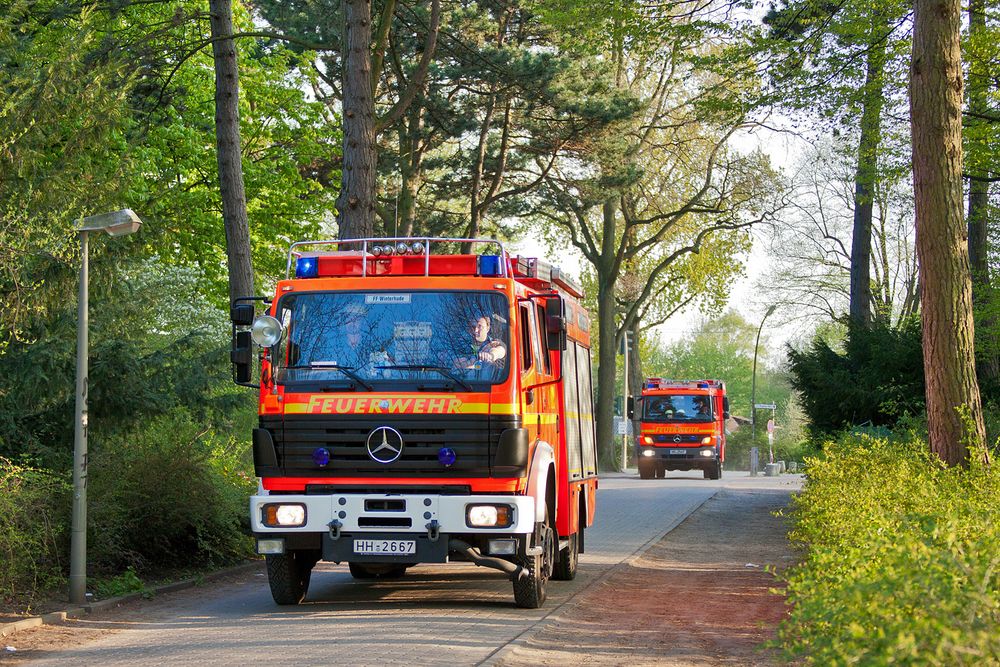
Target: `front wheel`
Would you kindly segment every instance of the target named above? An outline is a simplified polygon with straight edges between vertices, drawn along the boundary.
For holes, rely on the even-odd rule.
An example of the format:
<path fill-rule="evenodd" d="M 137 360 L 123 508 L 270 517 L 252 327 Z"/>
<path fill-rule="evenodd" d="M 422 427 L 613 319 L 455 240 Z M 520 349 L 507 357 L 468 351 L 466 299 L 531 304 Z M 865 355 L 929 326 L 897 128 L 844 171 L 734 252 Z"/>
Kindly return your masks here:
<path fill-rule="evenodd" d="M 551 575 L 557 547 L 557 538 L 546 507 L 545 520 L 536 527 L 535 545 L 542 546 L 542 553 L 537 556 L 526 556 L 515 561 L 525 570 L 521 575 L 513 581 L 513 590 L 516 607 L 533 609 L 538 608 L 545 602 L 547 596 L 546 589 L 546 583 Z"/>
<path fill-rule="evenodd" d="M 310 553 L 304 552 L 290 552 L 283 554 L 265 555 L 269 586 L 275 603 L 281 605 L 297 605 L 305 598 L 311 577 L 311 572 L 318 559 Z"/>
<path fill-rule="evenodd" d="M 656 471 L 655 464 L 642 465 L 644 464 L 641 460 L 637 465 L 640 478 L 645 480 L 653 478 Z"/>

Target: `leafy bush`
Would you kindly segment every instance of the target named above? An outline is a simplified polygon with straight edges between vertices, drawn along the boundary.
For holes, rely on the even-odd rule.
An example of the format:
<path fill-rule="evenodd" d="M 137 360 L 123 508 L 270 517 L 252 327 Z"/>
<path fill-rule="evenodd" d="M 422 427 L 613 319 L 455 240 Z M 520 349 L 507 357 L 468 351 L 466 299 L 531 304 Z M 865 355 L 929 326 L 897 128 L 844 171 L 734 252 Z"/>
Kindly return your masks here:
<path fill-rule="evenodd" d="M 69 552 L 68 543 L 71 495 L 71 481 L 65 476 L 16 464 L 0 457 L 0 599 L 19 607 L 30 608 L 31 601 L 38 593 L 64 583 L 63 558 Z"/>
<path fill-rule="evenodd" d="M 1000 659 L 1000 483 L 999 471 L 974 464 L 971 469 L 948 469 L 929 453 L 926 443 L 911 433 L 906 437 L 876 437 L 853 433 L 825 446 L 826 456 L 809 460 L 808 483 L 794 502 L 795 526 L 790 537 L 806 547 L 804 562 L 788 574 L 788 595 L 794 609 L 778 635 L 789 656 L 820 665 L 889 664 L 966 665 L 996 664 Z"/>
<path fill-rule="evenodd" d="M 800 393 L 803 406 L 814 432 L 828 435 L 854 425 L 893 426 L 902 416 L 922 413 L 924 408 L 924 386 L 920 323 L 917 318 L 909 318 L 895 328 L 876 321 L 869 328 L 850 326 L 842 352 L 835 351 L 822 337 L 815 338 L 808 350 L 789 349 L 792 384 Z"/>
<path fill-rule="evenodd" d="M 136 431 L 102 441 L 90 460 L 90 558 L 97 569 L 114 573 L 130 566 L 140 572 L 152 569 L 224 564 L 251 555 L 251 544 L 244 530 L 247 520 L 247 499 L 256 485 L 245 446 L 241 451 L 236 438 L 213 434 L 184 409 L 176 409 Z"/>

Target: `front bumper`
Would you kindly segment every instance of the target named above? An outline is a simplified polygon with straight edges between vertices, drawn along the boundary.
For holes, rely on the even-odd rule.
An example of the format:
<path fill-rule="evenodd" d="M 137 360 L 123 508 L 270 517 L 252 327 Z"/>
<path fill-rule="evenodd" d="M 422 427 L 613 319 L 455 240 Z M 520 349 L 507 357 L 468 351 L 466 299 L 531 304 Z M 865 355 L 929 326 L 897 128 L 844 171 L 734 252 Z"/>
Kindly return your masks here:
<path fill-rule="evenodd" d="M 324 560 L 339 562 L 347 561 L 410 562 L 446 562 L 449 551 L 449 539 L 456 538 L 485 546 L 490 538 L 516 538 L 518 552 L 522 553 L 535 529 L 535 499 L 529 496 L 344 493 L 328 495 L 256 495 L 250 498 L 251 528 L 257 540 L 281 539 L 285 549 L 321 549 Z M 470 527 L 466 521 L 469 505 L 506 505 L 512 508 L 511 525 L 493 527 Z M 413 554 L 365 556 L 355 553 L 354 540 L 415 540 L 416 548 Z M 264 524 L 266 506 L 275 504 L 303 506 L 305 517 L 302 526 L 272 526 Z"/>
<path fill-rule="evenodd" d="M 659 468 L 673 469 L 683 469 L 704 468 L 715 464 L 719 459 L 718 450 L 713 446 L 683 447 L 665 447 L 642 445 L 637 448 L 637 459 L 640 465 L 655 465 Z"/>

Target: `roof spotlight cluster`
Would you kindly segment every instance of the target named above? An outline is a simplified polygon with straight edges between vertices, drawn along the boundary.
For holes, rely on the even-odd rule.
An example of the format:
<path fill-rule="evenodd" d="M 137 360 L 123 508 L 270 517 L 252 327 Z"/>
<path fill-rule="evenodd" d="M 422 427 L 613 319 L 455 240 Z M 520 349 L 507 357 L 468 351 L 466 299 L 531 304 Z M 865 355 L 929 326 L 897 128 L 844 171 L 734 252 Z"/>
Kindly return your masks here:
<path fill-rule="evenodd" d="M 414 242 L 410 244 L 403 242 L 399 242 L 395 244 L 376 245 L 371 248 L 371 254 L 377 257 L 390 256 L 394 254 L 398 255 L 417 254 L 424 254 L 425 250 L 425 245 L 421 242 Z"/>

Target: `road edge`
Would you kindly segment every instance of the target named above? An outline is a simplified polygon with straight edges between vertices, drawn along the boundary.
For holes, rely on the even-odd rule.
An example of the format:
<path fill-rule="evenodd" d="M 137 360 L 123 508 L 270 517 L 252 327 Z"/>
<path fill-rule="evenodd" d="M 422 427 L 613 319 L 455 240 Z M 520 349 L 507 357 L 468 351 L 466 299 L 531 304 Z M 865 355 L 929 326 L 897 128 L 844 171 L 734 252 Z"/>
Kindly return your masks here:
<path fill-rule="evenodd" d="M 7 637 L 19 631 L 47 625 L 58 624 L 65 621 L 119 606 L 126 603 L 199 586 L 205 583 L 228 576 L 263 568 L 263 560 L 247 561 L 242 564 L 175 582 L 168 583 L 138 592 L 35 616 L 26 617 L 17 621 L 0 624 L 0 637 Z"/>

